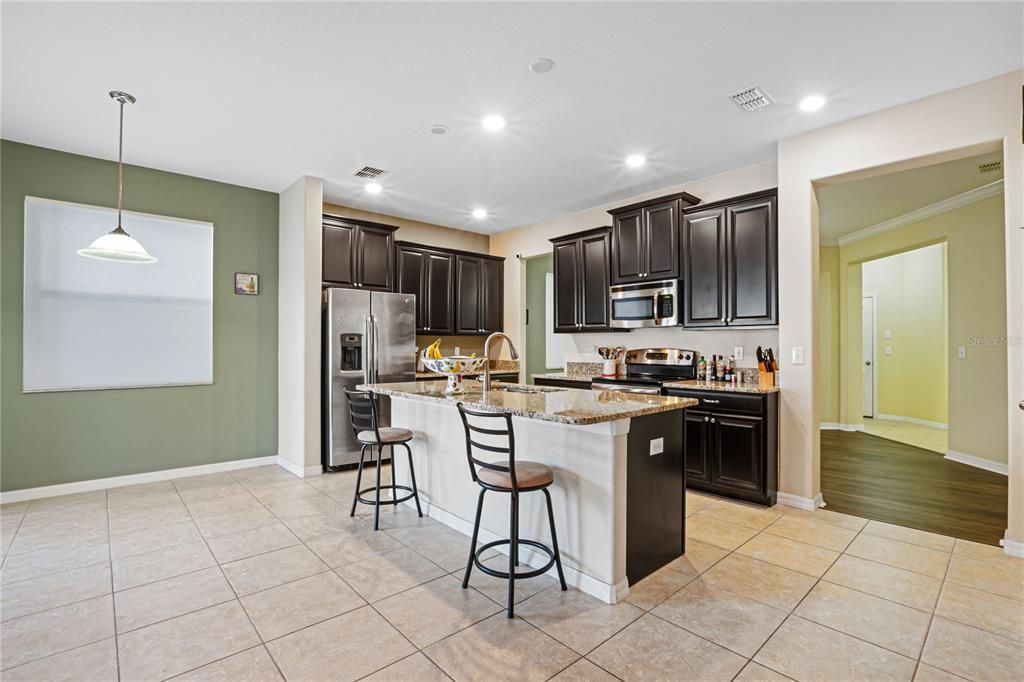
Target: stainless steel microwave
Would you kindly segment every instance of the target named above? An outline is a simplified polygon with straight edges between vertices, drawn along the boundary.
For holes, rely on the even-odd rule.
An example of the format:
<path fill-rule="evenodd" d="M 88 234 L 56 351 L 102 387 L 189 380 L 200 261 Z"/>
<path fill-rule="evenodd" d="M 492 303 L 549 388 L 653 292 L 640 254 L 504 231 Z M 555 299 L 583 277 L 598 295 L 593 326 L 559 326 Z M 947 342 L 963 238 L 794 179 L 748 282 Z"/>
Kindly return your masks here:
<path fill-rule="evenodd" d="M 611 327 L 616 328 L 667 327 L 679 325 L 678 313 L 679 305 L 677 279 L 660 281 L 611 286 L 610 291 L 611 315 Z"/>

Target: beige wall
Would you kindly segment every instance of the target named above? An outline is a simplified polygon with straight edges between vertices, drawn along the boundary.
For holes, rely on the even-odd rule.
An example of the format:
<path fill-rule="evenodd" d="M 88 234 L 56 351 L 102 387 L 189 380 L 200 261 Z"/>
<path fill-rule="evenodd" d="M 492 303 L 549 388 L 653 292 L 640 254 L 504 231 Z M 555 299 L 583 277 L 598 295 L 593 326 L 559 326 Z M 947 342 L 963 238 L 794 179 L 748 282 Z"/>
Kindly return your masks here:
<path fill-rule="evenodd" d="M 776 183 L 775 162 L 765 162 L 751 166 L 589 209 L 491 236 L 491 254 L 505 256 L 505 284 L 504 327 L 521 351 L 525 348 L 522 312 L 525 289 L 525 268 L 518 255 L 523 259 L 551 252 L 550 238 L 582 230 L 612 224 L 608 209 L 680 191 L 687 191 L 707 202 L 774 187 Z M 568 335 L 567 349 L 572 358 L 589 359 L 599 357 L 591 352 L 592 347 L 603 345 L 626 345 L 632 347 L 663 346 L 687 348 L 710 354 L 731 354 L 734 346 L 744 346 L 746 359 L 742 364 L 754 367 L 753 350 L 757 345 L 778 347 L 778 335 L 776 329 L 736 331 L 697 331 L 675 328 L 662 330 L 644 329 L 627 333 L 585 334 Z"/>
<path fill-rule="evenodd" d="M 326 213 L 330 213 L 354 219 L 359 219 L 397 226 L 396 239 L 442 248 L 454 249 L 480 253 L 489 253 L 490 236 L 486 235 L 388 215 L 362 210 L 325 202 L 322 209 Z"/>
<path fill-rule="evenodd" d="M 994 145 L 1002 149 L 1005 173 L 1004 230 L 1006 282 L 1008 389 L 1003 395 L 1002 408 L 1008 419 L 1009 459 L 1009 486 L 1008 551 L 1024 554 L 1024 412 L 1016 407 L 1024 395 L 1024 230 L 1019 229 L 1024 223 L 1024 153 L 1021 142 L 1021 90 L 1024 83 L 1023 70 L 783 140 L 778 145 L 778 169 L 780 208 L 780 275 L 781 437 L 780 490 L 807 499 L 820 494 L 820 453 L 818 385 L 820 329 L 818 323 L 818 219 L 814 183 L 851 178 L 863 173 L 933 163 L 937 160 L 986 151 Z M 791 348 L 803 346 L 808 363 L 796 367 L 788 361 Z"/>

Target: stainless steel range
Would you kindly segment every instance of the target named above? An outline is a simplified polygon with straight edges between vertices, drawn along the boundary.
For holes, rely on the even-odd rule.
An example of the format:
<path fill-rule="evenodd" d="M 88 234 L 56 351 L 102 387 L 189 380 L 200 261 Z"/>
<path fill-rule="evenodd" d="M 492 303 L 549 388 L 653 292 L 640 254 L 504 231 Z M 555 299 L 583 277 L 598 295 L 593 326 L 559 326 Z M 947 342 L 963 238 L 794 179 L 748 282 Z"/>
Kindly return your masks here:
<path fill-rule="evenodd" d="M 627 349 L 624 360 L 627 369 L 626 374 L 615 378 L 598 377 L 594 379 L 591 386 L 593 390 L 610 390 L 651 394 L 661 394 L 664 382 L 696 378 L 699 353 L 691 350 L 666 348 Z"/>

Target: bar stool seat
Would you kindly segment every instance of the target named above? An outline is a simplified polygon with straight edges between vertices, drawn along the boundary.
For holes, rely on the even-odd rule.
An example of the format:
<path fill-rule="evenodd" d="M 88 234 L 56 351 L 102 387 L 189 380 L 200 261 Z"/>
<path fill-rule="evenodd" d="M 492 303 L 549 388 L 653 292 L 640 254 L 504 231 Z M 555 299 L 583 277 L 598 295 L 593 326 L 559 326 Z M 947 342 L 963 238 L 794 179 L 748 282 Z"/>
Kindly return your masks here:
<path fill-rule="evenodd" d="M 554 482 L 554 473 L 551 468 L 541 463 L 530 461 L 518 461 L 514 463 L 515 479 L 520 491 L 526 491 L 547 486 Z M 511 491 L 513 487 L 511 473 L 503 471 L 482 468 L 476 473 L 480 482 L 492 488 L 504 491 Z M 506 460 L 493 463 L 499 466 L 508 468 L 510 463 Z"/>
<path fill-rule="evenodd" d="M 382 427 L 378 429 L 380 437 L 380 443 L 387 444 L 398 444 L 407 442 L 413 439 L 413 432 L 408 429 L 396 427 Z M 357 440 L 362 443 L 376 445 L 378 442 L 375 432 L 371 430 L 362 431 L 357 434 Z"/>

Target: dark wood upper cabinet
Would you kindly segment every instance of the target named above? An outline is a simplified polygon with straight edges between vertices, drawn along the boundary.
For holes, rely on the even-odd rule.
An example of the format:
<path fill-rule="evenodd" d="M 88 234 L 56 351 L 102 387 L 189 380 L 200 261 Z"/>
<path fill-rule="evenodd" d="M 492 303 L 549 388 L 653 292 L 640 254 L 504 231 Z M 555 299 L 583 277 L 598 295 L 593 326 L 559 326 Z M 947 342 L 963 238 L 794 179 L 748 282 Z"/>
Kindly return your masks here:
<path fill-rule="evenodd" d="M 587 331 L 604 331 L 609 329 L 609 304 L 611 228 L 605 227 L 552 239 L 553 245 L 555 290 L 554 295 L 554 332 L 559 333 L 573 333 Z"/>
<path fill-rule="evenodd" d="M 503 272 L 504 264 L 503 259 L 465 254 L 457 254 L 455 261 L 456 274 L 455 279 L 456 292 L 455 299 L 455 334 L 488 334 L 503 329 Z"/>
<path fill-rule="evenodd" d="M 700 199 L 687 193 L 680 193 L 608 211 L 614 218 L 611 242 L 612 284 L 620 284 L 677 278 L 679 274 L 679 224 L 683 209 L 698 204 Z"/>
<path fill-rule="evenodd" d="M 397 271 L 396 292 L 416 295 L 416 310 L 417 332 L 425 333 L 454 334 L 454 313 L 453 306 L 454 280 L 453 255 L 446 253 L 400 243 L 397 248 Z"/>
<path fill-rule="evenodd" d="M 680 240 L 681 273 L 683 292 L 683 326 L 692 328 L 711 327 L 770 326 L 778 324 L 777 194 L 774 189 L 688 209 L 684 212 Z"/>
<path fill-rule="evenodd" d="M 327 285 L 389 291 L 394 288 L 394 233 L 397 227 L 347 219 L 337 216 L 323 214 L 322 265 L 322 282 Z"/>
<path fill-rule="evenodd" d="M 503 261 L 488 259 L 481 259 L 481 306 L 480 318 L 483 333 L 492 333 L 503 330 L 503 295 L 504 265 Z"/>

